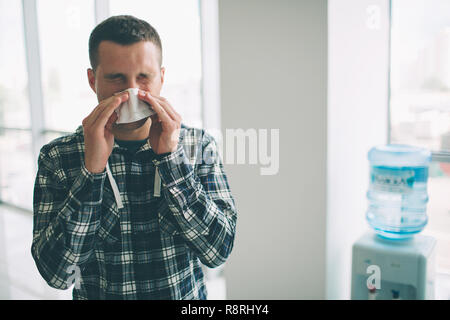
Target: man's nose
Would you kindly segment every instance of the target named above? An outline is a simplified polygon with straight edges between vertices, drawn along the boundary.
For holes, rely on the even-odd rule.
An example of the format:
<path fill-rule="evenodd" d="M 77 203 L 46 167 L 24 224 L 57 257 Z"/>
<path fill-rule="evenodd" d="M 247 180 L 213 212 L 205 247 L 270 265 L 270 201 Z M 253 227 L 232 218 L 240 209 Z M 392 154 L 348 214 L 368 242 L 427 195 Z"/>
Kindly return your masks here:
<path fill-rule="evenodd" d="M 137 79 L 129 79 L 126 84 L 127 87 L 125 88 L 139 88 L 138 84 L 136 80 Z"/>

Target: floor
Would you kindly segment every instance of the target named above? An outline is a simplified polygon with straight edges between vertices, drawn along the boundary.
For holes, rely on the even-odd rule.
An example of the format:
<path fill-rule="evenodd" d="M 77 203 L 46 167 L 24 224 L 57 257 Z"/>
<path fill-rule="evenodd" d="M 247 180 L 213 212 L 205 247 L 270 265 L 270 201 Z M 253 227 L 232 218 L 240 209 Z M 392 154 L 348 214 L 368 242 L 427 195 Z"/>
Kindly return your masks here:
<path fill-rule="evenodd" d="M 14 209 L 0 204 L 0 300 L 72 300 L 72 290 L 59 290 L 51 288 L 41 277 L 38 272 L 31 254 L 32 232 L 32 215 L 28 212 Z M 221 300 L 225 299 L 225 279 L 218 273 L 221 269 L 209 269 L 207 274 L 209 279 L 207 282 L 208 295 L 208 299 L 213 300 Z"/>

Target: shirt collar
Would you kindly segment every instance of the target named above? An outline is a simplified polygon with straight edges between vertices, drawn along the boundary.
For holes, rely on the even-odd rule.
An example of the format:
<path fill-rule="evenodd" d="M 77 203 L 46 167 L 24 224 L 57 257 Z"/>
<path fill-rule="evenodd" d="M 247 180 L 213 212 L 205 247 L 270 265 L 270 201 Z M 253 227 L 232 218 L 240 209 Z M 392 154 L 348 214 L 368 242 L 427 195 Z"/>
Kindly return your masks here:
<path fill-rule="evenodd" d="M 144 151 L 152 149 L 147 139 L 147 142 L 142 145 L 136 152 Z M 117 149 L 125 150 L 125 148 L 120 146 L 116 141 L 114 141 L 113 150 L 113 151 Z"/>

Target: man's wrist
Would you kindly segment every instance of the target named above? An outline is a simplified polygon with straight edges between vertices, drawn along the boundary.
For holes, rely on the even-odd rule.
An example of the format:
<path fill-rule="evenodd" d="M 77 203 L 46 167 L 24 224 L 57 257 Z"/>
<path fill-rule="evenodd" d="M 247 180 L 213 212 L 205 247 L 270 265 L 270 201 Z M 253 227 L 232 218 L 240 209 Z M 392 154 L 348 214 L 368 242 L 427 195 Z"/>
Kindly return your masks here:
<path fill-rule="evenodd" d="M 82 171 L 85 175 L 86 177 L 94 180 L 97 179 L 101 179 L 106 176 L 106 172 L 105 167 L 102 172 L 97 172 L 99 173 L 93 172 L 91 172 L 83 162 L 82 167 Z"/>
<path fill-rule="evenodd" d="M 183 179 L 189 177 L 192 172 L 192 168 L 187 157 L 186 157 L 183 146 L 179 145 L 176 151 L 169 153 L 158 160 L 156 157 L 152 160 L 155 166 L 159 168 L 159 172 L 163 182 L 168 187 L 177 181 L 179 182 Z"/>
<path fill-rule="evenodd" d="M 159 160 L 163 159 L 163 158 L 168 156 L 172 153 L 174 152 L 174 151 L 172 152 L 168 152 L 159 154 L 155 153 L 155 159 Z"/>
<path fill-rule="evenodd" d="M 169 161 L 176 156 L 180 152 L 182 148 L 181 144 L 178 144 L 176 149 L 170 152 L 167 152 L 159 154 L 153 151 L 154 153 L 153 161 L 155 164 L 159 164 L 159 162 L 164 161 Z"/>

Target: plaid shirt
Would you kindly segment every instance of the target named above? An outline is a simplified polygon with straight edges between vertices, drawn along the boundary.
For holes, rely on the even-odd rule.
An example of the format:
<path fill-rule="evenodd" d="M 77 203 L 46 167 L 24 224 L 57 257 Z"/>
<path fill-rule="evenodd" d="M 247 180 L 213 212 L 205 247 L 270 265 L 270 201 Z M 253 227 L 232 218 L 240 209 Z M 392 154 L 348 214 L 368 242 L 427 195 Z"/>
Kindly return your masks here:
<path fill-rule="evenodd" d="M 34 190 L 34 214 L 32 254 L 40 273 L 50 286 L 60 289 L 68 289 L 74 282 L 73 299 L 207 299 L 207 293 L 201 263 L 209 267 L 216 267 L 224 263 L 233 249 L 237 215 L 234 202 L 214 139 L 203 130 L 182 126 L 178 147 L 175 152 L 157 156 L 146 142 L 135 154 L 115 143 L 108 161 L 109 167 L 104 172 L 95 174 L 89 172 L 84 165 L 84 144 L 83 129 L 80 125 L 75 133 L 56 139 L 41 148 Z M 117 183 L 123 207 L 118 206 L 107 170 L 112 173 L 113 181 Z M 161 181 L 160 196 L 155 196 L 155 176 L 159 173 Z M 80 277 L 74 277 L 71 273 L 78 268 Z"/>

